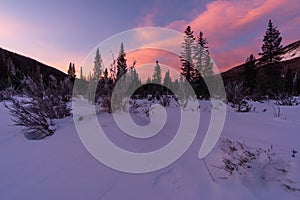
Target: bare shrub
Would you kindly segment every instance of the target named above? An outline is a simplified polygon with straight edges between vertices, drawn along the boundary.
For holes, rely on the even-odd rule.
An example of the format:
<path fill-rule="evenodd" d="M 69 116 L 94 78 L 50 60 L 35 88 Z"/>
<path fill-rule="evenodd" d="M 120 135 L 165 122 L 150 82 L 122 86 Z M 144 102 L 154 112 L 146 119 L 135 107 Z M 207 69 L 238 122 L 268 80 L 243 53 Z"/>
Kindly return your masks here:
<path fill-rule="evenodd" d="M 67 79 L 59 83 L 57 81 L 53 76 L 49 76 L 49 80 L 47 85 L 43 82 L 42 77 L 38 82 L 34 82 L 31 78 L 25 78 L 22 82 L 21 96 L 17 97 L 12 97 L 9 103 L 5 103 L 5 106 L 9 111 L 12 117 L 15 126 L 23 126 L 26 132 L 26 136 L 31 139 L 41 139 L 50 135 L 53 135 L 55 131 L 55 125 L 52 119 L 60 119 L 66 117 L 70 115 L 71 110 L 68 104 L 71 98 L 72 85 L 71 80 Z"/>
<path fill-rule="evenodd" d="M 274 98 L 276 99 L 276 104 L 280 106 L 294 106 L 299 104 L 298 99 L 295 97 L 289 95 L 285 93 L 282 93 L 278 95 Z"/>
<path fill-rule="evenodd" d="M 243 143 L 225 138 L 220 142 L 220 147 L 223 152 L 223 165 L 217 168 L 222 169 L 229 173 L 229 176 L 236 174 L 244 178 L 249 181 L 250 180 L 256 182 L 273 182 L 278 184 L 282 187 L 291 191 L 300 191 L 298 183 L 291 180 L 289 178 L 290 165 L 288 160 L 283 159 L 277 152 L 275 152 L 273 147 L 271 144 L 270 148 L 265 149 L 259 148 L 250 148 Z"/>
<path fill-rule="evenodd" d="M 171 97 L 168 95 L 162 95 L 160 99 L 159 98 L 160 105 L 162 105 L 164 107 L 168 107 L 170 104 Z"/>
<path fill-rule="evenodd" d="M 232 83 L 227 84 L 225 89 L 226 91 L 227 98 L 228 102 L 232 103 L 231 107 L 232 106 L 237 112 L 248 112 L 251 110 L 252 106 L 247 101 L 244 96 L 245 90 L 242 83 L 234 82 L 230 82 Z"/>
<path fill-rule="evenodd" d="M 0 101 L 9 100 L 13 97 L 11 96 L 14 96 L 16 93 L 15 89 L 13 87 L 9 87 L 2 91 L 0 91 Z"/>

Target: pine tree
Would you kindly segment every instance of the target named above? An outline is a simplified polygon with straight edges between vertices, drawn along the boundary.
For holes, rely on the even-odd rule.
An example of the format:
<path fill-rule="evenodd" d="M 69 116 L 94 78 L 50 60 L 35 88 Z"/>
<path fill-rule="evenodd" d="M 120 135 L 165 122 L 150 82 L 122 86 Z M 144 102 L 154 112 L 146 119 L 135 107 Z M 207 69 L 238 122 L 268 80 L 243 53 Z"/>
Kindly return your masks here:
<path fill-rule="evenodd" d="M 204 61 L 204 65 L 202 71 L 202 76 L 205 77 L 209 77 L 213 75 L 213 63 L 211 59 L 209 51 L 207 50 L 204 55 L 205 55 Z"/>
<path fill-rule="evenodd" d="M 261 94 L 266 95 L 268 94 L 272 96 L 277 95 L 284 90 L 284 81 L 282 77 L 282 66 L 280 62 L 281 58 L 280 55 L 282 51 L 282 46 L 281 44 L 282 38 L 279 31 L 277 29 L 273 24 L 271 20 L 269 20 L 267 29 L 263 40 L 262 51 L 259 55 L 261 55 L 259 62 L 260 65 L 266 65 L 260 69 L 259 67 L 257 81 Z"/>
<path fill-rule="evenodd" d="M 173 85 L 173 88 L 175 91 L 178 87 L 179 89 L 179 81 L 180 80 L 176 79 L 175 80 L 172 85 Z"/>
<path fill-rule="evenodd" d="M 171 79 L 169 69 L 165 74 L 164 78 L 163 85 L 168 88 L 171 89 L 172 85 L 172 80 Z"/>
<path fill-rule="evenodd" d="M 152 83 L 161 84 L 162 82 L 162 78 L 160 65 L 159 64 L 157 60 L 156 63 L 156 67 L 155 65 L 153 76 Z"/>
<path fill-rule="evenodd" d="M 193 57 L 195 68 L 196 69 L 193 76 L 193 80 L 192 85 L 198 97 L 203 96 L 208 96 L 209 94 L 206 84 L 203 78 L 204 77 L 209 77 L 213 75 L 213 64 L 211 60 L 208 48 L 208 44 L 207 40 L 204 36 L 203 32 L 200 32 L 198 37 L 197 38 L 196 43 L 193 47 Z"/>
<path fill-rule="evenodd" d="M 103 65 L 103 61 L 98 47 L 96 50 L 96 52 L 94 62 L 93 75 L 93 79 L 94 77 L 95 81 L 99 81 L 101 76 Z"/>
<path fill-rule="evenodd" d="M 290 67 L 287 71 L 286 75 L 285 76 L 285 91 L 288 95 L 292 95 L 292 94 L 294 90 L 294 76 L 295 78 L 293 70 Z"/>
<path fill-rule="evenodd" d="M 195 67 L 197 71 L 200 75 L 203 73 L 203 68 L 205 64 L 206 50 L 207 52 L 208 48 L 207 43 L 208 45 L 207 39 L 203 37 L 203 32 L 200 32 L 195 45 L 193 48 L 193 53 L 194 51 L 193 57 L 195 65 Z"/>
<path fill-rule="evenodd" d="M 271 20 L 269 20 L 268 25 L 263 41 L 262 50 L 263 51 L 258 54 L 262 56 L 260 60 L 262 64 L 271 64 L 279 62 L 281 60 L 280 53 L 282 52 L 282 48 L 281 41 L 282 43 L 282 38 L 280 35 L 280 33 L 276 26 L 274 26 Z"/>
<path fill-rule="evenodd" d="M 89 72 L 89 74 L 87 78 L 88 81 L 92 81 L 93 80 L 93 76 L 91 72 Z"/>
<path fill-rule="evenodd" d="M 119 80 L 125 73 L 126 75 L 127 69 L 127 64 L 126 55 L 124 50 L 124 46 L 122 42 L 121 45 L 118 58 L 117 59 L 117 72 L 116 79 Z"/>
<path fill-rule="evenodd" d="M 299 95 L 298 96 L 300 95 L 300 77 L 299 73 L 297 73 L 295 79 L 295 95 Z"/>
<path fill-rule="evenodd" d="M 184 40 L 182 44 L 182 48 L 183 50 L 181 53 L 180 59 L 182 66 L 181 68 L 182 72 L 181 74 L 185 77 L 187 81 L 191 83 L 192 82 L 195 71 L 194 64 L 193 66 L 192 52 L 193 44 L 195 40 L 194 36 L 193 35 L 193 31 L 192 31 L 190 26 L 187 26 L 184 33 L 185 33 Z"/>
<path fill-rule="evenodd" d="M 133 87 L 135 88 L 139 86 L 140 84 L 141 86 L 141 81 L 137 72 L 135 68 L 133 68 L 131 74 L 132 72 L 133 82 Z"/>
<path fill-rule="evenodd" d="M 108 70 L 109 69 L 105 68 L 104 73 L 104 79 L 108 79 L 109 78 L 108 75 Z"/>
<path fill-rule="evenodd" d="M 84 80 L 83 74 L 83 70 L 81 65 L 80 70 L 80 79 Z"/>
<path fill-rule="evenodd" d="M 152 83 L 151 77 L 148 77 L 146 81 L 146 84 Z"/>
<path fill-rule="evenodd" d="M 75 64 L 73 63 L 72 67 L 72 71 L 73 77 L 71 78 L 75 78 L 76 77 L 76 73 Z"/>
<path fill-rule="evenodd" d="M 256 80 L 256 59 L 254 55 L 252 53 L 246 60 L 243 72 L 244 82 L 244 87 L 248 89 L 250 94 L 253 94 L 255 88 Z"/>
<path fill-rule="evenodd" d="M 70 62 L 69 67 L 67 72 L 69 77 L 71 77 L 73 80 L 76 76 L 75 64 Z"/>
<path fill-rule="evenodd" d="M 70 61 L 69 66 L 67 73 L 69 77 L 72 77 L 72 63 Z"/>

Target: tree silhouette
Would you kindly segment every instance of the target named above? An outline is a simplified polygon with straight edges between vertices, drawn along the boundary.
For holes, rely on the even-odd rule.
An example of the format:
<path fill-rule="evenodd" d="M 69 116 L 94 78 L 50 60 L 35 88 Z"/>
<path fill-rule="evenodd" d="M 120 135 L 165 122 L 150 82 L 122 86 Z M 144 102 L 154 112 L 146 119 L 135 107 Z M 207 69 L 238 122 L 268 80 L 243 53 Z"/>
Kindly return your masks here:
<path fill-rule="evenodd" d="M 280 53 L 282 52 L 282 48 L 281 41 L 282 43 L 282 38 L 280 35 L 280 33 L 276 26 L 274 26 L 271 20 L 269 20 L 268 25 L 268 27 L 264 36 L 262 48 L 261 46 L 262 51 L 258 54 L 262 56 L 260 60 L 262 64 L 271 64 L 279 62 L 281 60 Z"/>
<path fill-rule="evenodd" d="M 93 78 L 97 81 L 99 81 L 101 76 L 103 65 L 103 61 L 100 53 L 99 48 L 97 48 L 94 61 L 93 76 Z"/>
<path fill-rule="evenodd" d="M 195 69 L 193 64 L 192 53 L 193 44 L 195 40 L 194 36 L 193 35 L 193 31 L 192 31 L 190 26 L 187 26 L 184 33 L 185 33 L 184 40 L 182 44 L 182 48 L 183 50 L 181 53 L 180 60 L 182 65 L 181 70 L 182 70 L 181 74 L 185 77 L 187 81 L 191 83 L 193 79 L 193 77 L 195 73 Z"/>
<path fill-rule="evenodd" d="M 124 50 L 124 46 L 122 42 L 121 45 L 118 58 L 117 59 L 117 70 L 116 79 L 119 80 L 127 71 L 127 64 L 126 55 Z"/>
<path fill-rule="evenodd" d="M 249 90 L 249 94 L 253 94 L 255 88 L 256 80 L 256 68 L 255 70 L 256 64 L 256 59 L 254 55 L 252 53 L 246 60 L 243 72 L 244 80 L 244 87 L 248 89 Z"/>
<path fill-rule="evenodd" d="M 161 69 L 159 64 L 157 60 L 156 63 L 154 70 L 153 76 L 152 83 L 161 84 L 162 82 L 162 78 Z"/>

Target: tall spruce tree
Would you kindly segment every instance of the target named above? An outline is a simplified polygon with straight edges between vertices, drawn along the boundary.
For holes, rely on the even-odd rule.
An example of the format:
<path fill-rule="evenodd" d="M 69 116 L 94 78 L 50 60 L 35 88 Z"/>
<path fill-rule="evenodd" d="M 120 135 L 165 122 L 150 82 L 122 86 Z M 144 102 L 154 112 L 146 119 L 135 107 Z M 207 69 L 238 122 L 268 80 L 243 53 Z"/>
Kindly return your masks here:
<path fill-rule="evenodd" d="M 207 45 L 208 43 L 206 38 L 204 38 L 203 34 L 204 33 L 200 31 L 199 35 L 197 38 L 196 43 L 193 47 L 193 54 L 194 64 L 197 71 L 200 75 L 203 73 L 203 68 L 205 64 L 206 51 L 208 50 L 208 46 Z"/>
<path fill-rule="evenodd" d="M 213 64 L 210 54 L 208 50 L 206 50 L 204 60 L 204 65 L 202 69 L 202 76 L 204 77 L 208 77 L 212 76 L 214 72 L 213 71 Z"/>
<path fill-rule="evenodd" d="M 246 60 L 243 71 L 244 83 L 244 87 L 248 89 L 248 93 L 251 94 L 253 94 L 255 88 L 256 80 L 256 59 L 254 55 L 252 53 Z"/>
<path fill-rule="evenodd" d="M 169 70 L 167 71 L 166 71 L 163 82 L 163 85 L 168 88 L 171 89 L 172 85 L 172 80 L 171 79 Z"/>
<path fill-rule="evenodd" d="M 117 70 L 116 79 L 119 80 L 125 73 L 126 75 L 127 69 L 127 63 L 126 56 L 123 43 L 121 43 L 121 45 L 119 53 L 117 60 Z"/>
<path fill-rule="evenodd" d="M 198 36 L 195 44 L 193 47 L 193 57 L 195 68 L 196 69 L 193 76 L 193 80 L 192 85 L 198 97 L 203 96 L 208 96 L 208 90 L 205 82 L 203 78 L 204 77 L 208 77 L 212 75 L 213 73 L 213 64 L 210 57 L 208 48 L 208 44 L 207 40 L 204 36 L 203 32 L 200 31 L 199 36 Z"/>
<path fill-rule="evenodd" d="M 187 81 L 191 83 L 193 81 L 195 73 L 195 68 L 193 64 L 193 58 L 192 51 L 195 39 L 193 33 L 190 26 L 187 26 L 184 32 L 185 33 L 184 40 L 181 47 L 182 47 L 182 50 L 180 58 L 181 64 L 181 70 L 182 70 L 181 74 L 185 77 Z"/>
<path fill-rule="evenodd" d="M 152 83 L 152 81 L 151 77 L 148 77 L 146 81 L 146 84 Z"/>
<path fill-rule="evenodd" d="M 287 72 L 285 76 L 285 91 L 287 94 L 288 95 L 292 95 L 294 91 L 294 82 L 295 76 L 293 71 L 290 67 L 287 71 Z"/>
<path fill-rule="evenodd" d="M 161 84 L 162 82 L 162 78 L 161 69 L 159 64 L 157 60 L 156 63 L 154 70 L 152 81 L 152 83 Z"/>
<path fill-rule="evenodd" d="M 269 64 L 278 63 L 281 59 L 280 54 L 282 51 L 282 46 L 281 41 L 282 43 L 282 38 L 280 35 L 280 33 L 276 26 L 274 26 L 271 20 L 271 18 L 268 23 L 268 26 L 265 34 L 263 40 L 263 44 L 261 48 L 262 50 L 263 51 L 258 54 L 262 56 L 260 60 L 261 62 L 261 64 Z"/>
<path fill-rule="evenodd" d="M 141 84 L 140 80 L 139 75 L 136 70 L 135 65 L 136 62 L 134 61 L 133 65 L 130 69 L 130 73 L 132 85 L 131 87 L 135 88 Z"/>
<path fill-rule="evenodd" d="M 83 70 L 81 65 L 80 70 L 80 79 L 84 80 L 83 74 Z"/>
<path fill-rule="evenodd" d="M 102 69 L 103 65 L 103 61 L 100 53 L 99 48 L 97 48 L 94 61 L 93 76 L 93 78 L 97 81 L 99 81 L 101 77 Z"/>
<path fill-rule="evenodd" d="M 75 64 L 70 62 L 69 67 L 67 72 L 69 77 L 73 79 L 75 79 L 76 75 L 76 73 Z"/>
<path fill-rule="evenodd" d="M 279 31 L 278 32 L 276 25 L 275 27 L 270 19 L 268 25 L 263 41 L 262 50 L 263 51 L 258 54 L 262 56 L 259 61 L 259 64 L 264 66 L 259 68 L 258 73 L 258 84 L 261 91 L 261 94 L 266 95 L 273 97 L 283 91 L 284 87 L 284 82 L 282 76 L 282 65 L 280 62 L 281 58 L 280 55 L 282 51 L 282 46 L 281 44 L 282 38 Z"/>

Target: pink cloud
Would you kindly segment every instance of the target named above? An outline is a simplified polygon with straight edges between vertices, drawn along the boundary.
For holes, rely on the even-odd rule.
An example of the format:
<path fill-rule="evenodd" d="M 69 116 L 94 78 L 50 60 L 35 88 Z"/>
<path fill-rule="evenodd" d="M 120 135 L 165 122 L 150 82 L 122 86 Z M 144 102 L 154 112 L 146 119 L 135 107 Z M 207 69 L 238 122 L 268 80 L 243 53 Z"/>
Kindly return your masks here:
<path fill-rule="evenodd" d="M 250 4 L 248 0 L 235 1 L 221 0 L 217 0 L 206 5 L 206 10 L 190 21 L 185 21 L 181 20 L 172 22 L 166 27 L 169 28 L 174 29 L 182 32 L 188 24 L 190 25 L 197 35 L 200 30 L 204 32 L 205 35 L 208 39 L 210 48 L 213 53 L 213 57 L 218 66 L 228 68 L 240 63 L 251 53 L 256 54 L 258 53 L 260 46 L 259 40 L 261 41 L 269 18 L 274 19 L 277 26 L 279 21 L 279 28 L 283 34 L 285 36 L 294 40 L 300 39 L 295 31 L 300 31 L 300 30 L 295 27 L 299 26 L 299 3 L 295 0 L 253 0 Z M 290 31 L 290 33 L 283 33 L 285 31 Z M 288 43 L 292 41 L 287 38 Z M 260 29 L 260 33 L 256 31 Z M 247 39 L 247 34 L 249 35 Z"/>
<path fill-rule="evenodd" d="M 55 44 L 48 41 L 41 39 L 47 34 L 54 34 L 57 30 L 47 30 L 41 29 L 29 23 L 25 23 L 20 21 L 20 19 L 9 17 L 9 18 L 4 15 L 0 14 L 0 27 L 6 27 L 0 29 L 0 47 L 19 54 L 30 57 L 39 61 L 45 64 L 55 67 L 64 72 L 67 72 L 68 66 L 70 62 L 75 62 L 79 72 L 79 65 L 86 56 L 81 53 L 75 52 L 69 52 L 68 50 L 64 50 L 60 48 Z"/>
<path fill-rule="evenodd" d="M 159 62 L 160 63 L 173 68 L 177 70 L 180 65 L 180 61 L 178 55 L 174 54 L 174 53 L 158 49 L 154 49 L 146 48 L 147 49 L 142 49 L 135 51 L 134 51 L 127 53 L 127 56 L 128 64 L 131 64 L 135 59 L 137 62 L 136 67 L 138 67 L 145 64 L 153 63 L 153 67 L 154 66 L 157 59 Z"/>
<path fill-rule="evenodd" d="M 146 81 L 148 77 L 152 77 L 153 72 L 156 61 L 157 60 L 158 60 L 161 67 L 163 74 L 162 72 L 163 77 L 165 72 L 169 68 L 171 72 L 176 70 L 179 75 L 180 71 L 179 69 L 180 63 L 180 61 L 178 55 L 174 54 L 174 53 L 158 49 L 154 49 L 146 48 L 145 49 L 141 49 L 136 51 L 134 51 L 127 53 L 126 58 L 127 56 L 127 63 L 129 67 L 134 62 L 132 61 L 136 59 L 136 68 L 142 81 Z M 166 66 L 166 70 L 164 71 L 162 66 Z M 171 77 L 174 79 L 175 76 Z"/>
<path fill-rule="evenodd" d="M 141 12 L 144 14 L 141 16 L 140 23 L 139 22 L 138 27 L 150 27 L 155 26 L 154 20 L 156 16 L 160 11 L 161 10 L 157 7 L 153 7 L 152 9 L 148 9 L 147 12 Z"/>

